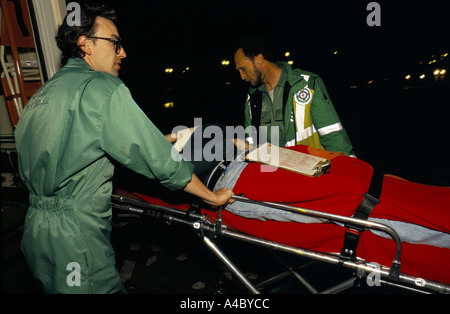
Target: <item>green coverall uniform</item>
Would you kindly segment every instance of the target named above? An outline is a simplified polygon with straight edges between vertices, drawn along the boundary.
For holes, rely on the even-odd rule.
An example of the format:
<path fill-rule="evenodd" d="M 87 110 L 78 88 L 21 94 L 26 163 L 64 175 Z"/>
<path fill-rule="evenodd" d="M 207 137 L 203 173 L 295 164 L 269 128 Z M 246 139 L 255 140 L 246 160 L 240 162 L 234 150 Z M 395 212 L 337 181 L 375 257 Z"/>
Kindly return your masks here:
<path fill-rule="evenodd" d="M 30 206 L 25 219 L 22 249 L 30 268 L 47 293 L 108 293 L 125 292 L 115 262 L 115 254 L 110 242 L 112 178 L 114 172 L 113 159 L 140 174 L 152 179 L 157 179 L 166 187 L 173 190 L 184 188 L 191 179 L 193 171 L 192 164 L 183 160 L 161 133 L 134 102 L 128 89 L 119 78 L 103 72 L 95 71 L 82 59 L 69 59 L 67 65 L 37 91 L 25 107 L 15 132 L 20 174 L 30 193 Z"/>
<path fill-rule="evenodd" d="M 347 134 L 331 101 L 322 79 L 316 74 L 298 69 L 294 69 L 288 64 L 284 62 L 276 62 L 282 71 L 279 81 L 273 92 L 273 101 L 264 84 L 256 88 L 250 88 L 245 108 L 245 119 L 244 123 L 246 129 L 251 125 L 260 130 L 260 126 L 267 127 L 267 141 L 272 143 L 272 126 L 278 127 L 279 141 L 273 144 L 281 147 L 301 144 L 331 151 L 343 152 L 348 155 L 353 155 L 353 148 Z M 247 131 L 247 139 L 253 143 L 254 134 Z"/>

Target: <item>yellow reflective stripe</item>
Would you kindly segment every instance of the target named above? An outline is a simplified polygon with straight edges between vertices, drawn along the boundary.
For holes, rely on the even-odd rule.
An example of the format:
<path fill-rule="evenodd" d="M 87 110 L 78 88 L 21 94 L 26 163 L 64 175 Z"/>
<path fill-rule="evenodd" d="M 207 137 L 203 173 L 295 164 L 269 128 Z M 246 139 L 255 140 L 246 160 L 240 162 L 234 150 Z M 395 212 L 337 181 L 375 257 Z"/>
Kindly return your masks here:
<path fill-rule="evenodd" d="M 313 126 L 311 114 L 310 108 L 311 108 L 312 101 L 307 105 L 305 107 L 305 111 L 303 127 L 306 129 L 307 128 Z M 312 90 L 312 94 L 314 93 Z"/>

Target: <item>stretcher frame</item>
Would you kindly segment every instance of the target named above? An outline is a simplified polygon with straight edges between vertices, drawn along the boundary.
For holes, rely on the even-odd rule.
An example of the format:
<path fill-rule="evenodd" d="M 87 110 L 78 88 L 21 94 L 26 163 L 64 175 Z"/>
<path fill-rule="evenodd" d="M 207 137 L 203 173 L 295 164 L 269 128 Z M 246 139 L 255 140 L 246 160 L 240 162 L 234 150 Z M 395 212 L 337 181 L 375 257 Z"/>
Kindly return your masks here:
<path fill-rule="evenodd" d="M 223 236 L 265 247 L 271 249 L 296 255 L 313 260 L 354 270 L 354 277 L 326 290 L 319 292 L 325 294 L 338 293 L 354 286 L 354 282 L 370 275 L 380 277 L 380 283 L 389 286 L 415 293 L 439 293 L 446 294 L 450 293 L 450 286 L 444 283 L 412 276 L 401 272 L 401 263 L 400 259 L 402 243 L 396 231 L 389 226 L 379 223 L 307 209 L 277 203 L 254 201 L 242 196 L 233 196 L 232 200 L 256 204 L 318 218 L 326 219 L 330 221 L 354 225 L 369 229 L 381 231 L 389 235 L 394 241 L 396 245 L 396 250 L 391 267 L 382 266 L 373 268 L 373 264 L 358 257 L 354 260 L 350 259 L 344 259 L 338 254 L 320 252 L 287 245 L 259 238 L 229 229 L 222 223 L 221 214 L 223 208 L 218 208 L 218 218 L 212 223 L 204 214 L 198 213 L 199 206 L 193 205 L 193 209 L 184 211 L 161 205 L 119 195 L 112 195 L 112 205 L 113 209 L 126 211 L 133 214 L 153 217 L 170 223 L 178 223 L 190 226 L 195 231 L 199 233 L 204 243 L 229 269 L 251 293 L 256 294 L 260 293 L 257 287 L 261 287 L 268 283 L 292 274 L 312 293 L 318 293 L 312 285 L 308 283 L 305 279 L 291 268 L 286 272 L 257 285 L 252 284 L 245 276 L 214 242 L 213 239 Z"/>

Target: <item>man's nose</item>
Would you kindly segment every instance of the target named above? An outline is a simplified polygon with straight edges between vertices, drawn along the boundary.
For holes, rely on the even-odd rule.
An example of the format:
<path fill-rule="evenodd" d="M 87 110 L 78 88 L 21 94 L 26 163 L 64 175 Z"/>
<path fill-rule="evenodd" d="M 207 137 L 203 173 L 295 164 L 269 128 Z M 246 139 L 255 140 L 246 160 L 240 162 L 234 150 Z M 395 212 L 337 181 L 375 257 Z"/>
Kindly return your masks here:
<path fill-rule="evenodd" d="M 240 75 L 242 80 L 245 80 L 247 77 L 247 75 L 242 71 L 240 71 Z"/>
<path fill-rule="evenodd" d="M 121 49 L 118 55 L 120 59 L 121 58 L 122 59 L 126 57 L 127 55 L 124 48 L 122 46 Z"/>

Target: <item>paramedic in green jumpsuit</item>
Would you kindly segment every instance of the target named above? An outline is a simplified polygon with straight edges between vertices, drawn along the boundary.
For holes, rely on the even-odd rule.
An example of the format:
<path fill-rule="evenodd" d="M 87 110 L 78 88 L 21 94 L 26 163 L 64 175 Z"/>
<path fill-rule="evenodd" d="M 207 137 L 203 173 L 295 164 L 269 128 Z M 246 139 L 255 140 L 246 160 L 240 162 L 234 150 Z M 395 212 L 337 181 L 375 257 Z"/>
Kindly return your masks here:
<path fill-rule="evenodd" d="M 331 101 L 322 79 L 316 74 L 298 69 L 293 69 L 287 62 L 274 62 L 267 43 L 261 38 L 254 36 L 248 36 L 239 44 L 234 57 L 236 68 L 241 75 L 241 79 L 251 84 L 245 105 L 245 127 L 247 131 L 247 139 L 250 143 L 267 141 L 281 147 L 298 145 L 299 144 L 311 146 L 315 148 L 344 153 L 348 155 L 353 155 L 353 148 L 347 134 Z M 258 134 L 249 130 L 252 125 Z M 266 129 L 266 133 L 260 133 Z"/>
<path fill-rule="evenodd" d="M 22 249 L 30 268 L 47 293 L 116 293 L 125 292 L 115 262 L 115 253 L 110 243 L 112 178 L 114 170 L 112 159 L 149 178 L 156 179 L 169 189 L 176 190 L 182 189 L 197 196 L 213 206 L 226 203 L 232 195 L 232 190 L 224 189 L 213 193 L 204 186 L 193 173 L 193 165 L 181 158 L 169 142 L 139 108 L 133 100 L 128 89 L 118 77 L 121 61 L 127 55 L 121 46 L 113 11 L 104 7 L 83 7 L 80 26 L 68 26 L 66 18 L 58 31 L 57 42 L 63 53 L 63 68 L 39 89 L 26 106 L 18 124 L 15 134 L 21 175 L 30 193 L 30 205 L 24 225 Z"/>

